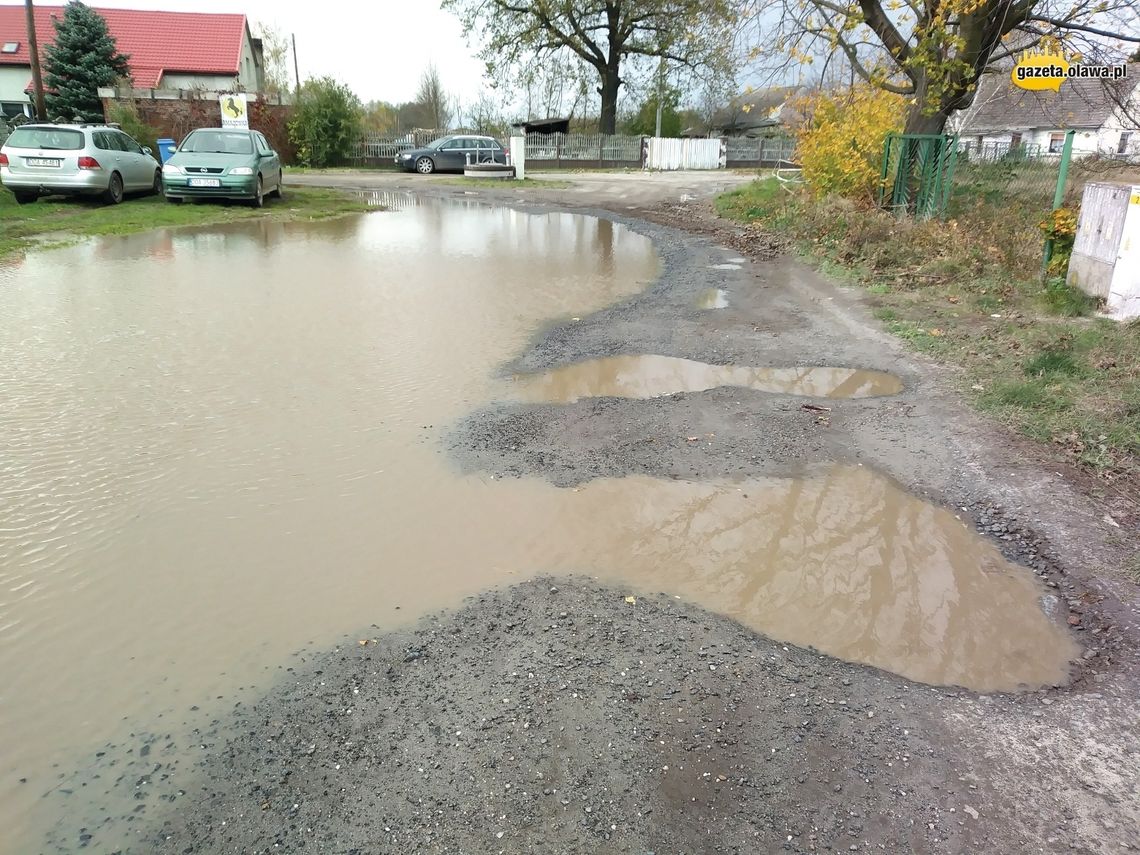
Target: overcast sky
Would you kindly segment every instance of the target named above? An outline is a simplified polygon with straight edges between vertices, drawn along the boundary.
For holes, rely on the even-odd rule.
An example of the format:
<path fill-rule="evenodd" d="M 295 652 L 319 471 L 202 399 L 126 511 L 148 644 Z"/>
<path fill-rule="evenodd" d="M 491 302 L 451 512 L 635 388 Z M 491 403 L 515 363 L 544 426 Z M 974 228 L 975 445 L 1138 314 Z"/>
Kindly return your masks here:
<path fill-rule="evenodd" d="M 348 84 L 364 100 L 404 101 L 413 98 L 420 73 L 429 61 L 436 63 L 446 88 L 468 102 L 477 97 L 484 67 L 465 44 L 457 18 L 439 9 L 437 0 L 281 0 L 85 0 L 94 7 L 152 9 L 169 11 L 245 13 L 255 33 L 258 21 L 276 25 L 284 34 L 295 33 L 301 77 L 331 75 Z M 53 0 L 42 5 L 62 5 L 66 0 Z M 1 0 L 6 5 L 13 5 L 10 0 Z"/>

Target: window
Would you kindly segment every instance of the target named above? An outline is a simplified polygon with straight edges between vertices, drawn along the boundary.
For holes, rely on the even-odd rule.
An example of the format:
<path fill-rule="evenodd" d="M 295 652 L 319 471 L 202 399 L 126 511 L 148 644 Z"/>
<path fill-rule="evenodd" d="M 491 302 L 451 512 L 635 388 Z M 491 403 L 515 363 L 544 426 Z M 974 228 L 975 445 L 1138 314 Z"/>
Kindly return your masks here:
<path fill-rule="evenodd" d="M 53 150 L 79 150 L 84 147 L 85 139 L 82 131 L 67 129 L 27 127 L 20 127 L 13 131 L 6 142 L 6 146 L 13 148 Z"/>
<path fill-rule="evenodd" d="M 264 136 L 259 132 L 255 132 L 254 136 L 258 146 L 259 152 L 263 155 L 271 155 L 273 152 L 272 148 L 269 144 Z"/>
<path fill-rule="evenodd" d="M 1049 141 L 1048 152 L 1052 154 L 1060 154 L 1063 150 L 1065 138 L 1065 134 L 1063 133 L 1051 133 Z"/>
<path fill-rule="evenodd" d="M 456 150 L 465 148 L 465 140 L 462 138 L 456 138 L 446 142 L 441 148 L 445 150 Z"/>
<path fill-rule="evenodd" d="M 0 53 L 7 54 L 12 54 L 18 52 L 20 43 L 15 41 L 8 42 L 4 42 L 2 46 L 0 46 Z"/>
<path fill-rule="evenodd" d="M 1126 154 L 1128 151 L 1129 144 L 1131 137 L 1131 131 L 1121 131 L 1118 143 L 1117 152 L 1119 154 Z"/>
<path fill-rule="evenodd" d="M 178 149 L 190 152 L 205 153 L 253 154 L 252 140 L 247 132 L 231 132 L 207 130 L 193 132 Z"/>
<path fill-rule="evenodd" d="M 1011 133 L 1010 144 L 1010 149 L 1013 150 L 1020 148 L 1022 141 L 1022 133 L 1015 132 Z"/>
<path fill-rule="evenodd" d="M 0 119 L 7 119 L 14 118 L 18 116 L 30 116 L 30 105 L 24 102 L 11 101 L 9 102 L 0 102 Z"/>
<path fill-rule="evenodd" d="M 142 154 L 142 148 L 134 139 L 124 133 L 114 133 L 119 146 L 125 151 L 137 154 Z"/>

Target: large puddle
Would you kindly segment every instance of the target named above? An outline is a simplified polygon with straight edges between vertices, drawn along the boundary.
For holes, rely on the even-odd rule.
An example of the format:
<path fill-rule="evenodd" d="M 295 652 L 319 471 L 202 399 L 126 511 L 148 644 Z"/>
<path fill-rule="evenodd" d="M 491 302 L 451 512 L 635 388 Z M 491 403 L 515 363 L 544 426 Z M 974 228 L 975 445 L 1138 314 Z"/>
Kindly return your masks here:
<path fill-rule="evenodd" d="M 441 427 L 491 400 L 510 397 L 519 384 L 493 379 L 543 322 L 596 310 L 644 288 L 658 270 L 649 241 L 607 221 L 561 214 L 539 216 L 453 204 L 412 204 L 397 212 L 311 224 L 258 224 L 110 239 L 28 257 L 0 270 L 0 504 L 0 853 L 31 853 L 59 803 L 39 799 L 99 746 L 141 727 L 175 727 L 177 709 L 223 710 L 241 688 L 261 686 L 293 650 L 371 625 L 394 626 L 480 590 L 539 572 L 582 572 L 615 581 L 631 592 L 664 590 L 727 614 L 766 634 L 925 681 L 992 690 L 1063 681 L 1073 642 L 1040 612 L 1036 583 L 948 512 L 909 496 L 888 479 L 861 467 L 829 467 L 804 478 L 695 483 L 632 477 L 561 490 L 539 480 L 457 476 L 437 447 Z M 875 378 L 730 369 L 665 360 L 665 381 L 618 380 L 621 365 L 644 366 L 643 358 L 572 368 L 536 396 L 564 400 L 580 394 L 650 394 L 729 382 L 813 395 L 886 393 Z"/>
<path fill-rule="evenodd" d="M 589 397 L 653 398 L 684 392 L 698 392 L 724 386 L 743 387 L 764 392 L 823 398 L 861 398 L 895 394 L 902 390 L 902 382 L 895 375 L 877 371 L 831 367 L 767 368 L 714 365 L 686 359 L 656 355 L 623 355 L 580 362 L 537 375 L 516 375 L 517 394 L 528 401 L 566 403 Z"/>

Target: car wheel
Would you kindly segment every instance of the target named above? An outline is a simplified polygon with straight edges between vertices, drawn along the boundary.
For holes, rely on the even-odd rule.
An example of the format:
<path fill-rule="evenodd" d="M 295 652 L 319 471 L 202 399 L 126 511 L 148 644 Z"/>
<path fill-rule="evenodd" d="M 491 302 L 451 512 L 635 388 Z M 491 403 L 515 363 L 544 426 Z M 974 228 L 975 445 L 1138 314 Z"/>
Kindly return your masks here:
<path fill-rule="evenodd" d="M 107 204 L 113 205 L 118 204 L 123 200 L 124 190 L 123 181 L 121 175 L 117 172 L 113 172 L 110 178 L 108 188 L 102 195 L 102 200 Z"/>
<path fill-rule="evenodd" d="M 270 194 L 273 198 L 278 199 L 283 198 L 283 173 L 279 173 L 278 179 L 275 188 Z"/>
<path fill-rule="evenodd" d="M 159 195 L 163 193 L 162 174 L 160 170 L 155 170 L 151 192 L 155 195 Z"/>
<path fill-rule="evenodd" d="M 260 208 L 264 207 L 263 179 L 259 175 L 257 182 L 255 197 L 250 201 L 250 205 L 255 208 Z"/>
<path fill-rule="evenodd" d="M 425 156 L 418 158 L 415 165 L 416 167 L 416 171 L 422 174 L 431 174 L 435 169 L 434 161 L 429 157 Z"/>
<path fill-rule="evenodd" d="M 34 193 L 24 193 L 16 192 L 14 195 L 16 202 L 21 205 L 28 204 L 36 202 L 38 198 L 38 194 Z"/>

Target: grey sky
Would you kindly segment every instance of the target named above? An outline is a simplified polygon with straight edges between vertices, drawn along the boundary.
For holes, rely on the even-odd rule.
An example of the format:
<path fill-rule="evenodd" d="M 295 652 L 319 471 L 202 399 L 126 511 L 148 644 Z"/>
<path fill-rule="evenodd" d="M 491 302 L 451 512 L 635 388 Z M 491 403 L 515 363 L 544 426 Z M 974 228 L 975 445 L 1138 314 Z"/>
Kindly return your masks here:
<path fill-rule="evenodd" d="M 168 11 L 245 13 L 253 23 L 264 22 L 276 25 L 283 33 L 296 33 L 301 78 L 329 74 L 349 84 L 363 100 L 403 101 L 413 98 L 420 73 L 429 61 L 435 61 L 447 89 L 467 101 L 478 96 L 483 67 L 466 46 L 456 17 L 439 9 L 437 0 L 322 0 L 318 2 L 298 2 L 294 0 L 85 0 L 94 7 L 154 9 Z M 52 5 L 61 5 L 65 0 L 53 0 Z"/>

